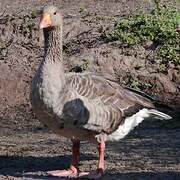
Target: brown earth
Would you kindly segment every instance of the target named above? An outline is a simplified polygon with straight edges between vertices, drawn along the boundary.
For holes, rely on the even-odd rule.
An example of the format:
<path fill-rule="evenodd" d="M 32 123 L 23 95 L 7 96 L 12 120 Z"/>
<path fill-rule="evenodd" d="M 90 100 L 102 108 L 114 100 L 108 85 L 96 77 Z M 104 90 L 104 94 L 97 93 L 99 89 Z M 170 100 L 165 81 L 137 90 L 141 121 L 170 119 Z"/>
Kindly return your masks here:
<path fill-rule="evenodd" d="M 92 1 L 82 0 L 77 1 L 63 0 L 54 0 L 54 4 L 58 5 L 62 10 L 64 17 L 64 61 L 67 71 L 77 71 L 88 70 L 111 74 L 119 83 L 128 85 L 128 82 L 142 83 L 141 89 L 152 94 L 157 94 L 159 98 L 173 108 L 169 113 L 174 117 L 173 120 L 167 122 L 162 121 L 144 122 L 122 141 L 115 144 L 111 144 L 107 145 L 106 163 L 107 171 L 102 179 L 138 179 L 163 179 L 171 180 L 180 179 L 180 82 L 180 67 L 170 67 L 165 74 L 159 73 L 159 64 L 154 61 L 154 53 L 150 47 L 151 43 L 144 46 L 137 46 L 130 49 L 119 47 L 118 42 L 108 43 L 104 42 L 101 35 L 104 30 L 112 27 L 114 20 L 132 13 L 136 13 L 140 9 L 147 11 L 151 10 L 154 4 L 149 1 L 140 1 L 96 0 Z M 23 1 L 17 0 L 0 0 L 0 92 L 0 179 L 51 179 L 44 173 L 48 170 L 56 168 L 66 168 L 70 162 L 71 148 L 69 140 L 56 136 L 41 125 L 33 115 L 29 102 L 29 87 L 33 73 L 42 57 L 43 50 L 42 41 L 42 33 L 38 29 L 38 10 L 47 3 L 52 3 L 48 0 L 44 1 L 36 0 Z M 95 146 L 87 142 L 82 142 L 81 170 L 95 169 L 97 156 Z M 178 8 L 180 4 L 176 4 Z M 147 54 L 150 54 L 147 59 Z"/>

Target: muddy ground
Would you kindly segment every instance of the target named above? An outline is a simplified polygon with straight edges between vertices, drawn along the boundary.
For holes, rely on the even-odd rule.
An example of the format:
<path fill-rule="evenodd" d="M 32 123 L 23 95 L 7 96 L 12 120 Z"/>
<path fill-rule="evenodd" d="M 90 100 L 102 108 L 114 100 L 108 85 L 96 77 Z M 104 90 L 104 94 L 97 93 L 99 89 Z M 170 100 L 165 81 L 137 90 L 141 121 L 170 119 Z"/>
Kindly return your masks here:
<path fill-rule="evenodd" d="M 101 35 L 104 30 L 111 28 L 114 20 L 128 15 L 133 13 L 137 13 L 139 9 L 150 12 L 154 5 L 149 1 L 140 1 L 136 0 L 132 1 L 104 0 L 89 1 L 85 0 L 63 1 L 54 0 L 54 4 L 61 8 L 64 15 L 64 62 L 67 71 L 75 71 L 88 70 L 111 74 L 119 83 L 123 84 L 126 79 L 132 77 L 146 83 L 156 84 L 156 86 L 144 87 L 143 90 L 149 93 L 157 94 L 160 99 L 172 107 L 172 110 L 163 109 L 173 116 L 173 119 L 169 121 L 151 121 L 144 122 L 120 142 L 112 144 L 107 144 L 106 161 L 106 172 L 102 179 L 143 180 L 171 180 L 180 179 L 180 71 L 180 67 L 170 67 L 167 73 L 163 74 L 158 72 L 158 64 L 153 64 L 145 58 L 147 54 L 151 54 L 150 60 L 153 56 L 152 51 L 139 46 L 129 49 L 118 48 L 118 42 L 112 43 L 105 42 L 101 39 Z M 57 179 L 51 178 L 46 175 L 47 170 L 67 168 L 71 157 L 71 142 L 65 138 L 59 137 L 54 134 L 41 124 L 33 115 L 29 102 L 29 87 L 33 73 L 42 57 L 43 50 L 42 33 L 38 29 L 38 10 L 46 4 L 51 4 L 53 1 L 28 0 L 30 1 L 14 0 L 0 0 L 0 112 L 0 179 Z M 86 142 L 82 142 L 81 149 L 81 160 L 80 169 L 83 170 L 95 169 L 97 161 L 97 151 L 95 145 Z M 173 1 L 169 2 L 179 7 L 179 4 Z M 140 64 L 143 69 L 137 70 L 136 68 Z"/>

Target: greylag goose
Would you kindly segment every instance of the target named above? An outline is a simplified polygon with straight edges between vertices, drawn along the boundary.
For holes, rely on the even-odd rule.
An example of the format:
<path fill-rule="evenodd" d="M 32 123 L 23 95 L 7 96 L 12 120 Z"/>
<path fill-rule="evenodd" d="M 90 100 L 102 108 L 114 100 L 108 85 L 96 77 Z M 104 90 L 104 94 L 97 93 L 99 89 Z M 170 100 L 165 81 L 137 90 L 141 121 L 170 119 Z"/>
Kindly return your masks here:
<path fill-rule="evenodd" d="M 145 119 L 147 118 L 166 119 L 170 119 L 171 117 L 155 109 L 154 104 L 147 98 L 137 93 L 122 87 L 118 84 L 107 77 L 94 73 L 87 72 L 85 73 L 65 73 L 63 66 L 62 42 L 63 26 L 63 19 L 60 10 L 54 6 L 48 6 L 43 9 L 42 16 L 40 22 L 40 28 L 43 29 L 44 37 L 44 56 L 34 77 L 32 82 L 31 97 L 31 103 L 34 111 L 39 120 L 46 125 L 57 134 L 71 139 L 73 144 L 72 151 L 72 162 L 68 170 L 57 170 L 48 172 L 50 175 L 62 177 L 71 176 L 86 176 L 87 178 L 96 179 L 100 178 L 103 174 L 104 170 L 104 160 L 105 142 L 112 141 L 117 141 L 125 137 L 129 132 L 131 130 Z M 97 169 L 86 173 L 80 172 L 78 167 L 79 157 L 80 140 L 87 140 L 95 143 L 97 146 L 99 154 L 99 159 Z"/>

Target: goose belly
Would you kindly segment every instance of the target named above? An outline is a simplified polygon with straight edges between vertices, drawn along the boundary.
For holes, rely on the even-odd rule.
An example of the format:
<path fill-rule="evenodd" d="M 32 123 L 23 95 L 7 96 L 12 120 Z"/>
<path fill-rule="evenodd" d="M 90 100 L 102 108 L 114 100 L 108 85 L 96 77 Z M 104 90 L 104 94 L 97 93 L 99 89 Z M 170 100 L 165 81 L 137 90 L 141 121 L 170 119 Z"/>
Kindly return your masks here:
<path fill-rule="evenodd" d="M 90 141 L 95 142 L 95 134 L 92 132 L 84 128 L 82 127 L 84 126 L 77 125 L 73 120 L 61 118 L 51 113 L 46 110 L 42 110 L 38 109 L 35 113 L 39 121 L 46 126 L 51 130 L 58 135 L 68 138 L 73 139 L 86 140 Z"/>

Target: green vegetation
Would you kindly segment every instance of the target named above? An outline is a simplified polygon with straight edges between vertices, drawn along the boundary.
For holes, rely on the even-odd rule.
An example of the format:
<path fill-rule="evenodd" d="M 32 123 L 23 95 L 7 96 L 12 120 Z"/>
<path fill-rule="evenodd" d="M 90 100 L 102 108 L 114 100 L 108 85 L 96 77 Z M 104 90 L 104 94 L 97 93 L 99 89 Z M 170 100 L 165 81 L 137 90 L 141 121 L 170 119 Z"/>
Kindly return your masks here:
<path fill-rule="evenodd" d="M 89 67 L 91 63 L 89 59 L 83 59 L 81 64 L 79 65 L 77 65 L 70 70 L 70 71 L 79 72 L 86 71 L 84 70 L 88 69 L 88 67 Z"/>
<path fill-rule="evenodd" d="M 145 91 L 153 89 L 156 87 L 156 84 L 154 84 L 151 82 L 149 81 L 151 80 L 146 80 L 144 81 L 135 79 L 130 75 L 131 76 L 127 77 L 124 83 L 129 87 L 131 87 L 131 88 L 143 91 Z"/>
<path fill-rule="evenodd" d="M 151 42 L 155 45 L 156 49 L 156 55 L 157 59 L 161 61 L 161 64 L 165 64 L 172 63 L 176 65 L 180 65 L 180 33 L 176 32 L 176 26 L 178 21 L 180 21 L 180 13 L 175 7 L 171 6 L 163 6 L 160 4 L 160 0 L 154 0 L 155 6 L 154 10 L 149 14 L 145 13 L 141 13 L 137 15 L 128 17 L 119 21 L 115 23 L 113 30 L 109 32 L 104 32 L 103 36 L 106 40 L 110 41 L 114 41 L 119 40 L 124 45 L 130 47 L 137 44 L 144 44 L 147 42 Z"/>
<path fill-rule="evenodd" d="M 79 12 L 84 19 L 85 17 L 90 15 L 90 12 L 83 6 L 81 6 L 79 10 Z"/>

